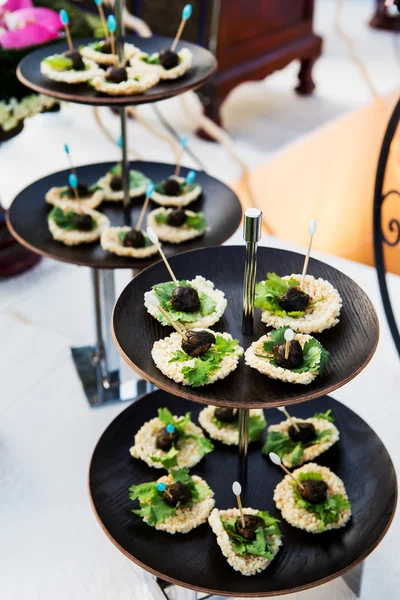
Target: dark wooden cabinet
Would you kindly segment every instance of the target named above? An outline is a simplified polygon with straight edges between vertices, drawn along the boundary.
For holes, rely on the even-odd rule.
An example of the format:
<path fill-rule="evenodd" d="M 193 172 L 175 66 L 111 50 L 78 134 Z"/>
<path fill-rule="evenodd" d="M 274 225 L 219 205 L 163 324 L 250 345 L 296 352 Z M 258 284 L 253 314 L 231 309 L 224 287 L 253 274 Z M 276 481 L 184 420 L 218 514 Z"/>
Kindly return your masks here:
<path fill-rule="evenodd" d="M 218 122 L 220 103 L 235 86 L 245 81 L 262 79 L 273 72 L 284 67 L 294 60 L 300 60 L 299 81 L 296 91 L 300 94 L 311 94 L 315 86 L 312 77 L 312 68 L 315 61 L 321 53 L 322 39 L 313 32 L 314 0 L 192 0 L 193 14 L 185 29 L 184 38 L 204 45 L 214 52 L 218 60 L 219 70 L 212 82 L 200 90 L 207 114 Z M 129 8 L 135 14 L 144 19 L 155 33 L 174 36 L 184 2 L 180 0 L 131 0 Z"/>

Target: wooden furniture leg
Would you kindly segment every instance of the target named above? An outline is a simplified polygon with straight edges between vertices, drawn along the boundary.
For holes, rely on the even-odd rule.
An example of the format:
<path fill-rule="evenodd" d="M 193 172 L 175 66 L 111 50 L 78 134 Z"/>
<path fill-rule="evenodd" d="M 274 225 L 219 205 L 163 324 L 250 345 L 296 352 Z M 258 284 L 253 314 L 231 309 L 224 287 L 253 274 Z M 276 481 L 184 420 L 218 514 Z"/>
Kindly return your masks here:
<path fill-rule="evenodd" d="M 295 89 L 298 94 L 306 96 L 312 94 L 315 88 L 315 84 L 312 77 L 312 71 L 314 64 L 316 60 L 316 56 L 311 58 L 305 58 L 300 61 L 300 68 L 298 76 L 299 83 Z"/>

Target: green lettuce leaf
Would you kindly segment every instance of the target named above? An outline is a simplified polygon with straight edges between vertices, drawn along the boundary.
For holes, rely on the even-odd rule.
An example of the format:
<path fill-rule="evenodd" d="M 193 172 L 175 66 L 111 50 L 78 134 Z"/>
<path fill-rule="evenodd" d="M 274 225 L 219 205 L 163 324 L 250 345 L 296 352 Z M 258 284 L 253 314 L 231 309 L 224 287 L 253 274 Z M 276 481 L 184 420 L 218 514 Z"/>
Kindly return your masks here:
<path fill-rule="evenodd" d="M 268 434 L 267 439 L 261 453 L 268 455 L 271 451 L 275 453 L 281 458 L 285 455 L 289 455 L 288 460 L 292 466 L 296 466 L 300 461 L 303 455 L 304 449 L 311 446 L 331 438 L 331 429 L 325 430 L 316 430 L 316 438 L 306 443 L 293 441 L 290 437 L 279 431 L 270 431 Z"/>
<path fill-rule="evenodd" d="M 146 54 L 140 57 L 140 60 L 146 63 L 146 64 L 155 65 L 160 65 L 159 53 L 155 53 L 150 55 Z"/>
<path fill-rule="evenodd" d="M 259 441 L 267 424 L 264 417 L 260 415 L 251 415 L 249 418 L 249 440 L 253 442 L 254 441 Z M 214 415 L 211 419 L 212 423 L 219 429 L 229 426 L 231 428 L 238 429 L 238 422 L 230 423 L 226 423 L 219 420 Z"/>
<path fill-rule="evenodd" d="M 297 486 L 293 482 L 293 489 L 297 506 L 304 509 L 313 514 L 321 521 L 319 528 L 320 532 L 324 531 L 328 524 L 337 522 L 342 511 L 351 508 L 350 502 L 341 494 L 335 494 L 329 497 L 325 502 L 317 504 L 311 504 L 301 496 L 300 492 Z M 309 479 L 321 480 L 323 479 L 320 473 L 312 472 L 307 473 L 300 473 L 298 479 L 300 482 Z"/>
<path fill-rule="evenodd" d="M 76 228 L 74 221 L 75 211 L 71 210 L 65 213 L 60 207 L 54 207 L 48 215 L 48 219 L 53 220 L 58 227 L 67 231 L 75 230 Z M 92 216 L 91 221 L 93 230 L 97 225 L 96 221 Z"/>
<path fill-rule="evenodd" d="M 182 368 L 182 373 L 186 379 L 190 382 L 193 387 L 198 387 L 204 385 L 208 382 L 210 374 L 217 370 L 223 359 L 227 355 L 237 355 L 238 340 L 234 339 L 228 340 L 219 335 L 216 335 L 216 341 L 207 352 L 196 358 L 185 353 L 181 350 L 177 350 L 169 362 L 195 361 L 192 365 L 187 365 Z"/>
<path fill-rule="evenodd" d="M 202 212 L 194 215 L 188 215 L 186 212 L 186 220 L 183 225 L 186 228 L 195 229 L 199 231 L 205 230 L 208 224 Z M 168 218 L 168 214 L 164 213 L 159 213 L 155 215 L 155 221 L 159 224 L 167 224 Z"/>
<path fill-rule="evenodd" d="M 151 461 L 159 463 L 167 470 L 171 469 L 177 465 L 177 458 L 179 451 L 173 445 L 168 452 L 164 456 L 160 457 L 156 456 L 151 456 Z"/>
<path fill-rule="evenodd" d="M 278 521 L 270 516 L 268 512 L 263 511 L 256 514 L 264 519 L 265 527 L 259 527 L 256 531 L 256 540 L 249 540 L 240 535 L 236 530 L 235 525 L 237 517 L 229 519 L 220 518 L 223 526 L 229 537 L 234 552 L 239 555 L 250 554 L 258 556 L 262 556 L 270 560 L 274 557 L 273 544 L 270 536 L 275 535 L 280 536 L 280 532 L 277 523 Z"/>
<path fill-rule="evenodd" d="M 185 428 L 191 420 L 191 413 L 187 412 L 184 417 L 175 418 L 169 410 L 169 409 L 165 407 L 158 409 L 158 417 L 165 427 L 169 424 L 173 424 L 178 434 L 178 439 L 186 439 L 190 438 L 196 440 L 197 443 L 202 454 L 204 455 L 210 452 L 214 449 L 213 443 L 207 438 L 203 436 L 199 436 L 188 433 Z M 155 462 L 160 462 L 167 469 L 177 465 L 177 455 L 180 451 L 175 449 L 174 445 L 164 458 L 152 457 Z"/>
<path fill-rule="evenodd" d="M 146 187 L 150 181 L 150 179 L 144 175 L 141 171 L 135 170 L 130 170 L 129 175 L 129 181 L 130 189 L 134 189 L 138 187 Z M 110 169 L 108 173 L 112 176 L 121 175 L 121 165 L 122 164 L 118 163 Z"/>
<path fill-rule="evenodd" d="M 323 419 L 327 420 L 332 423 L 334 423 L 334 418 L 332 414 L 331 415 L 332 411 L 333 410 L 329 409 L 324 413 L 315 413 L 313 416 L 313 418 L 319 419 Z"/>
<path fill-rule="evenodd" d="M 119 241 L 123 244 L 125 237 L 128 232 L 129 231 L 120 231 L 118 235 L 118 237 Z M 150 239 L 144 232 L 145 243 L 145 247 L 149 247 L 153 245 L 153 241 L 152 243 Z"/>
<path fill-rule="evenodd" d="M 287 281 L 283 279 L 274 273 L 268 273 L 265 281 L 256 284 L 255 293 L 255 306 L 263 310 L 267 310 L 279 316 L 288 316 L 294 318 L 304 317 L 305 311 L 293 311 L 287 312 L 280 307 L 278 300 L 286 291 L 290 287 L 297 287 L 301 283 L 294 278 L 291 278 Z"/>
<path fill-rule="evenodd" d="M 43 59 L 43 61 L 50 66 L 53 70 L 61 72 L 64 71 L 73 69 L 73 60 L 63 55 L 58 55 L 56 54 Z"/>
<path fill-rule="evenodd" d="M 175 288 L 175 284 L 171 282 L 154 285 L 153 290 L 162 308 L 171 316 L 174 321 L 184 323 L 197 322 L 200 313 L 202 317 L 214 313 L 217 304 L 208 296 L 202 292 L 199 293 L 200 305 L 200 311 L 195 313 L 179 311 L 175 310 L 171 303 L 172 294 Z M 155 316 L 159 322 L 164 325 L 170 325 L 166 318 L 160 313 Z M 185 280 L 178 281 L 180 286 L 185 286 L 192 287 L 190 283 Z"/>

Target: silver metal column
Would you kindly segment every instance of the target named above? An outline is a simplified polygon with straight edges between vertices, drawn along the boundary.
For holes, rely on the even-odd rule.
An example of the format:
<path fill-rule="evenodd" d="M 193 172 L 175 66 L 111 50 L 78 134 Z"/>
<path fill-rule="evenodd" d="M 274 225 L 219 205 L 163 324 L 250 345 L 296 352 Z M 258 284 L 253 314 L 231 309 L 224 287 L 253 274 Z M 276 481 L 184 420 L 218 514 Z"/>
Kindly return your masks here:
<path fill-rule="evenodd" d="M 73 359 L 84 389 L 87 398 L 91 406 L 99 406 L 111 402 L 132 401 L 155 389 L 153 385 L 143 379 L 135 379 L 125 382 L 121 382 L 120 371 L 120 358 L 112 338 L 110 322 L 115 300 L 115 291 L 114 270 L 108 270 L 92 269 L 92 279 L 96 341 L 94 346 L 75 347 L 71 349 Z"/>
<path fill-rule="evenodd" d="M 130 203 L 129 188 L 130 190 L 129 179 L 129 165 L 128 150 L 127 127 L 127 116 L 125 107 L 120 107 L 121 139 L 121 149 L 122 153 L 121 168 L 121 172 L 124 196 L 125 221 L 126 225 L 131 225 L 128 210 Z M 125 30 L 123 20 L 123 14 L 125 6 L 125 0 L 115 0 L 115 15 L 117 23 L 116 36 L 116 46 L 118 57 L 118 62 L 121 67 L 125 66 L 124 42 L 125 34 Z"/>
<path fill-rule="evenodd" d="M 254 208 L 246 209 L 244 216 L 243 235 L 246 245 L 246 253 L 243 292 L 243 307 L 242 332 L 245 336 L 253 334 L 254 305 L 257 259 L 257 246 L 261 236 L 261 210 Z M 239 412 L 239 476 L 242 484 L 246 483 L 247 475 L 247 466 L 249 435 L 249 410 L 241 408 Z"/>

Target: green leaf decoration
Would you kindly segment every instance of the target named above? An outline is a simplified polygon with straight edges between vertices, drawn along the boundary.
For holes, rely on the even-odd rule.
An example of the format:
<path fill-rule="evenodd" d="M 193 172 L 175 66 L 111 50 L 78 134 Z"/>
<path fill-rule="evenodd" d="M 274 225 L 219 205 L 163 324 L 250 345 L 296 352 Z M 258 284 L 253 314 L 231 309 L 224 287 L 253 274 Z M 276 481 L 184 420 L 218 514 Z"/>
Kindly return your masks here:
<path fill-rule="evenodd" d="M 329 353 L 316 338 L 311 337 L 304 345 L 303 350 L 303 362 L 296 368 L 289 370 L 295 373 L 312 372 L 316 373 L 320 376 L 322 376 L 326 365 L 329 360 Z M 273 366 L 277 366 L 272 354 L 274 346 L 285 343 L 284 333 L 290 327 L 282 327 L 276 330 L 272 330 L 269 334 L 269 340 L 263 343 L 263 348 L 266 354 L 265 355 L 257 354 L 258 357 L 268 360 Z"/>
<path fill-rule="evenodd" d="M 332 423 L 334 423 L 334 418 L 331 413 L 333 412 L 331 411 L 333 410 L 329 409 L 324 413 L 315 413 L 313 416 L 313 418 L 318 419 L 323 419 L 327 420 Z"/>
<path fill-rule="evenodd" d="M 73 69 L 73 63 L 72 59 L 62 55 L 52 55 L 42 60 L 54 70 L 60 72 Z"/>
<path fill-rule="evenodd" d="M 184 226 L 190 229 L 195 229 L 199 231 L 203 231 L 207 228 L 208 224 L 204 216 L 204 213 L 201 212 L 194 215 L 187 215 L 187 218 Z"/>
<path fill-rule="evenodd" d="M 190 184 L 188 185 L 185 180 L 182 182 L 180 182 L 180 195 L 184 193 L 188 193 L 196 188 L 198 184 L 196 183 Z M 164 181 L 160 181 L 162 182 L 158 182 L 155 186 L 155 191 L 162 195 L 165 195 Z"/>
<path fill-rule="evenodd" d="M 323 532 L 328 524 L 337 522 L 341 512 L 352 507 L 350 503 L 342 494 L 335 494 L 329 497 L 325 502 L 317 504 L 311 504 L 301 496 L 300 492 L 295 484 L 293 482 L 293 490 L 295 497 L 295 503 L 300 507 L 315 515 L 321 522 L 318 531 Z M 323 478 L 320 473 L 312 472 L 307 473 L 300 473 L 297 479 L 301 482 L 308 479 L 323 480 Z"/>
<path fill-rule="evenodd" d="M 168 218 L 168 214 L 162 212 L 157 214 L 154 216 L 156 223 L 160 225 L 168 223 L 167 222 Z"/>
<path fill-rule="evenodd" d="M 124 243 L 125 237 L 128 232 L 128 231 L 123 230 L 118 233 L 118 238 L 122 245 Z M 145 247 L 149 247 L 153 245 L 153 244 L 148 236 L 144 232 L 145 243 Z"/>
<path fill-rule="evenodd" d="M 256 531 L 256 540 L 249 540 L 240 535 L 235 528 L 237 517 L 229 519 L 224 519 L 221 515 L 220 519 L 224 529 L 228 534 L 232 548 L 236 554 L 241 555 L 250 554 L 264 557 L 270 560 L 274 557 L 273 547 L 273 543 L 269 536 L 273 535 L 280 536 L 280 532 L 277 520 L 271 517 L 267 511 L 260 511 L 256 515 L 264 519 L 265 527 L 259 527 Z"/>
<path fill-rule="evenodd" d="M 267 423 L 264 417 L 260 415 L 251 415 L 249 418 L 249 440 L 252 442 L 258 441 L 261 439 L 262 435 Z M 238 429 L 238 422 L 230 423 L 225 423 L 217 419 L 215 415 L 211 418 L 211 422 L 219 429 L 226 427 Z"/>
<path fill-rule="evenodd" d="M 176 507 L 172 507 L 167 504 L 162 497 L 162 492 L 157 491 L 157 481 L 136 485 L 132 485 L 129 489 L 129 496 L 131 500 L 139 500 L 140 505 L 140 509 L 134 510 L 132 512 L 143 518 L 147 519 L 149 524 L 152 525 L 162 522 L 167 518 L 176 514 L 177 509 L 183 505 L 179 503 Z M 190 476 L 188 468 L 172 470 L 171 474 L 174 483 L 180 482 L 188 486 L 190 493 L 190 500 L 182 506 L 191 508 L 195 503 L 199 502 L 212 495 L 212 491 L 205 482 L 197 482 Z"/>
<path fill-rule="evenodd" d="M 59 228 L 69 231 L 77 229 L 74 222 L 75 211 L 71 210 L 65 213 L 60 207 L 54 207 L 48 215 L 48 219 L 53 221 Z M 97 222 L 92 216 L 92 230 L 97 226 Z"/>
<path fill-rule="evenodd" d="M 305 448 L 309 447 L 318 443 L 329 440 L 331 437 L 332 431 L 331 429 L 324 430 L 316 430 L 316 438 L 306 443 L 293 441 L 288 435 L 278 431 L 270 431 L 268 434 L 267 439 L 263 448 L 262 453 L 267 455 L 271 452 L 275 453 L 282 459 L 284 455 L 289 455 L 288 460 L 292 466 L 296 466 L 301 461 Z"/>
<path fill-rule="evenodd" d="M 175 288 L 175 284 L 172 282 L 168 282 L 153 286 L 153 291 L 157 298 L 161 306 L 171 317 L 175 321 L 186 323 L 197 322 L 199 315 L 204 316 L 211 314 L 215 311 L 216 305 L 215 301 L 202 292 L 199 293 L 200 305 L 200 311 L 196 313 L 185 312 L 175 310 L 171 303 L 172 294 Z M 164 325 L 170 326 L 170 324 L 164 316 L 159 312 L 156 316 L 157 320 Z M 178 282 L 180 286 L 185 286 L 192 287 L 190 283 L 184 280 Z"/>
<path fill-rule="evenodd" d="M 140 61 L 141 60 L 147 64 L 154 65 L 160 65 L 159 53 L 155 53 L 151 55 L 146 54 L 140 57 Z"/>
<path fill-rule="evenodd" d="M 165 455 L 161 457 L 155 456 L 151 456 L 151 461 L 159 463 L 167 470 L 171 469 L 177 465 L 177 458 L 179 451 L 173 445 L 170 450 Z"/>
<path fill-rule="evenodd" d="M 255 306 L 263 310 L 267 310 L 280 317 L 288 316 L 294 318 L 298 318 L 305 315 L 305 311 L 291 311 L 287 312 L 280 307 L 278 300 L 290 287 L 298 287 L 301 283 L 293 277 L 286 281 L 274 273 L 268 273 L 265 281 L 256 284 Z M 315 300 L 312 304 L 315 304 Z"/>
<path fill-rule="evenodd" d="M 223 359 L 227 355 L 237 355 L 238 339 L 227 340 L 220 335 L 216 335 L 216 341 L 207 352 L 196 358 L 185 353 L 181 350 L 177 350 L 169 362 L 195 361 L 192 365 L 183 366 L 182 373 L 186 379 L 190 382 L 193 387 L 198 387 L 206 384 L 211 374 L 218 369 Z"/>
<path fill-rule="evenodd" d="M 129 183 L 130 189 L 135 189 L 138 187 L 145 187 L 149 184 L 150 180 L 145 174 L 140 171 L 136 170 L 130 170 L 129 175 Z M 118 163 L 112 167 L 108 172 L 109 175 L 114 176 L 121 175 L 121 165 L 122 164 Z"/>

